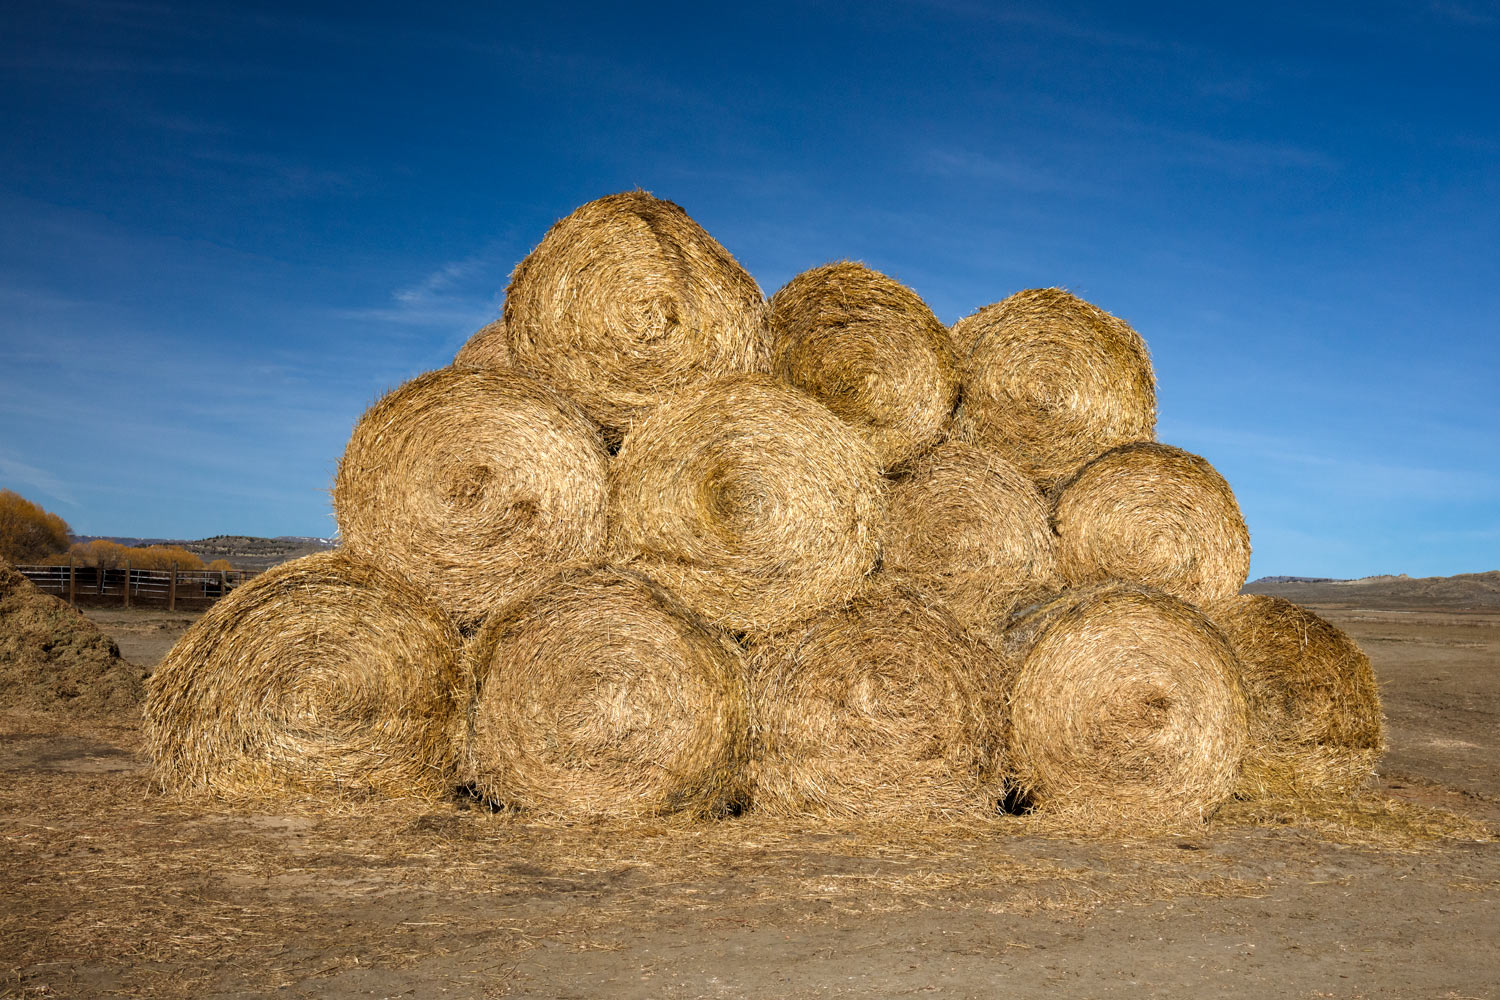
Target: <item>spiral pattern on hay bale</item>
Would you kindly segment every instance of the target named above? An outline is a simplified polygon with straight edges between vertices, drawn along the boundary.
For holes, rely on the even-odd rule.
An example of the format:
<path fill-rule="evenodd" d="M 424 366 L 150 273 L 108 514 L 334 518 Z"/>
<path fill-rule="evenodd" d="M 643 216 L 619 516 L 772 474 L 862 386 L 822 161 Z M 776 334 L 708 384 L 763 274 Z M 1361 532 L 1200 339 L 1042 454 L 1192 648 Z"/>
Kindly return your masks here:
<path fill-rule="evenodd" d="M 606 472 L 608 457 L 596 426 L 567 398 L 531 378 L 502 370 L 446 368 L 419 376 L 382 398 L 359 419 L 340 463 L 332 500 L 343 543 L 353 552 L 420 582 L 467 627 L 529 582 L 566 566 L 594 562 L 606 539 Z"/>
<path fill-rule="evenodd" d="M 958 619 L 968 627 L 988 631 L 1000 628 L 1012 609 L 1059 585 L 1055 543 L 1049 520 L 1049 505 L 1031 480 L 1015 466 L 987 450 L 959 442 L 946 442 L 914 461 L 891 487 L 888 512 L 881 535 L 883 571 L 907 576 L 940 596 Z"/>
<path fill-rule="evenodd" d="M 939 441 L 957 399 L 959 373 L 950 333 L 915 292 L 887 276 L 856 262 L 842 261 L 800 273 L 772 296 L 769 303 L 775 373 L 813 396 L 867 438 L 888 470 Z"/>
<path fill-rule="evenodd" d="M 1311 611 L 1276 596 L 1241 595 L 1211 604 L 1205 611 L 1224 632 L 1237 652 L 1251 714 L 1251 743 L 1238 793 L 1245 797 L 1353 792 L 1369 781 L 1384 750 L 1384 732 L 1379 695 L 1370 659 L 1347 634 Z"/>
<path fill-rule="evenodd" d="M 474 333 L 456 354 L 452 363 L 453 368 L 512 368 L 510 352 L 503 319 L 496 319 Z"/>
<path fill-rule="evenodd" d="M 1005 635 L 1002 648 L 1013 658 L 1013 672 L 1006 678 L 1011 718 L 1007 736 L 1007 757 L 1016 791 L 1036 807 L 1088 825 L 1153 826 L 1205 819 L 1234 791 L 1247 747 L 1249 722 L 1239 667 L 1226 637 L 1200 611 L 1169 595 L 1123 583 L 1066 593 L 1015 621 Z"/>
<path fill-rule="evenodd" d="M 992 450 L 1024 470 L 1045 492 L 1100 453 L 1118 445 L 1153 438 L 1156 418 L 1155 380 L 1145 342 L 1127 323 L 1059 288 L 1021 291 L 960 320 L 953 330 L 956 343 L 970 345 L 963 367 L 962 397 L 953 419 L 953 436 Z"/>
<path fill-rule="evenodd" d="M 818 616 L 805 626 L 752 646 L 751 690 L 756 722 L 755 809 L 781 815 L 944 817 L 994 812 L 1000 790 L 997 754 L 1000 713 L 995 684 L 1000 668 L 992 650 L 974 638 L 941 606 L 909 587 L 887 580 L 874 580 L 853 602 Z"/>
<path fill-rule="evenodd" d="M 1053 515 L 1060 572 L 1070 586 L 1082 586 L 1111 579 L 1128 580 L 1155 587 L 1200 607 L 1236 595 L 1247 579 L 1251 554 L 1249 533 L 1230 485 L 1205 459 L 1175 447 L 1153 443 L 1135 443 L 1110 450 L 1080 470 L 1056 495 Z"/>
<path fill-rule="evenodd" d="M 453 729 L 459 707 L 461 638 L 451 618 L 409 582 L 341 551 L 313 555 L 277 566 L 230 593 L 211 608 L 173 646 L 149 680 L 145 716 L 146 742 L 161 785 L 177 791 L 238 800 L 301 795 L 438 797 L 452 792 L 457 776 Z"/>
<path fill-rule="evenodd" d="M 693 384 L 730 373 L 770 371 L 770 336 L 766 303 L 757 283 L 720 244 L 676 205 L 633 190 L 590 202 L 555 224 L 517 268 L 508 287 L 503 317 L 513 363 L 574 397 L 613 442 L 663 398 Z"/>
<path fill-rule="evenodd" d="M 739 648 L 721 631 L 709 627 L 659 587 L 637 574 L 607 569 L 568 571 L 492 614 L 470 644 L 466 658 L 472 683 L 464 765 L 468 782 L 490 802 L 545 814 L 580 816 L 636 816 L 680 812 L 720 816 L 743 801 L 749 741 L 746 671 Z"/>
<path fill-rule="evenodd" d="M 885 512 L 885 486 L 874 451 L 845 424 L 812 398 L 768 375 L 723 378 L 665 403 L 630 431 L 610 468 L 610 550 L 612 560 L 636 568 L 669 589 L 709 622 L 734 632 L 766 634 L 851 597 L 878 559 L 876 532 Z"/>

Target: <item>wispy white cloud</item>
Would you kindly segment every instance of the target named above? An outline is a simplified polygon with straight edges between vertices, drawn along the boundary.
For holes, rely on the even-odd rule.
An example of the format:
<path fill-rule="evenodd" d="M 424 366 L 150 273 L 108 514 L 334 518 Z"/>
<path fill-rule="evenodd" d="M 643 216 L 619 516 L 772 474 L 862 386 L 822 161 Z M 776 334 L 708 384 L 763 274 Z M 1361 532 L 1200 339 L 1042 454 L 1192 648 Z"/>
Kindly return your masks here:
<path fill-rule="evenodd" d="M 1097 193 L 1093 186 L 1061 175 L 1058 171 L 1030 164 L 1013 155 L 995 156 L 972 150 L 949 148 L 930 148 L 918 160 L 918 168 L 941 177 L 985 181 L 1032 193 L 1066 193 L 1074 195 Z"/>
<path fill-rule="evenodd" d="M 30 490 L 15 490 L 24 494 L 38 493 L 76 509 L 78 502 L 70 487 L 50 473 L 22 460 L 8 449 L 0 449 L 0 487 L 14 488 L 17 484 Z"/>
<path fill-rule="evenodd" d="M 410 284 L 394 289 L 385 304 L 336 310 L 334 315 L 342 319 L 417 327 L 461 328 L 469 332 L 493 320 L 499 313 L 503 304 L 506 274 L 496 251 L 490 249 L 441 265 Z"/>

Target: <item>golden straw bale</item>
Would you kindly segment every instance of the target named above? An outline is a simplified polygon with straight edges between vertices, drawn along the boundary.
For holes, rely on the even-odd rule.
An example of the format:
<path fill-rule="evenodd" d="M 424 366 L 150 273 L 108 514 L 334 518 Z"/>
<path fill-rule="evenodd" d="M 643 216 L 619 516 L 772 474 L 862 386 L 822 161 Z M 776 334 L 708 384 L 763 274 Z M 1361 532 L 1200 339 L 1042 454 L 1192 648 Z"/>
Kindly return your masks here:
<path fill-rule="evenodd" d="M 1226 635 L 1238 654 L 1251 714 L 1251 745 L 1238 794 L 1246 797 L 1355 791 L 1369 780 L 1384 750 L 1382 713 L 1375 677 L 1368 657 L 1346 633 L 1310 611 L 1277 596 L 1241 595 L 1211 605 L 1205 610 Z"/>
<path fill-rule="evenodd" d="M 1153 438 L 1156 418 L 1155 380 L 1145 342 L 1127 323 L 1059 288 L 1021 291 L 960 320 L 953 330 L 956 342 L 972 345 L 965 362 L 961 401 L 955 413 L 951 432 L 957 438 L 995 450 L 1037 481 L 1044 492 L 1098 454 L 1114 446 Z"/>
<path fill-rule="evenodd" d="M 503 319 L 496 319 L 473 334 L 454 357 L 452 368 L 511 368 L 511 358 Z"/>
<path fill-rule="evenodd" d="M 630 564 L 668 588 L 708 621 L 737 633 L 771 632 L 852 596 L 879 558 L 876 533 L 885 511 L 885 485 L 873 449 L 849 427 L 811 397 L 766 374 L 726 377 L 668 401 L 633 428 L 610 466 L 610 548 L 614 561 Z"/>
<path fill-rule="evenodd" d="M 795 277 L 769 299 L 775 371 L 783 378 L 814 396 L 869 440 L 885 468 L 890 469 L 940 440 L 958 397 L 959 372 L 949 330 L 911 289 L 861 263 L 843 261 L 812 269 Z"/>
<path fill-rule="evenodd" d="M 739 647 L 725 634 L 706 625 L 661 588 L 636 574 L 608 569 L 567 571 L 490 615 L 466 653 L 472 683 L 464 768 L 476 791 L 493 803 L 556 815 L 647 815 L 681 811 L 719 816 L 741 805 L 745 794 L 749 723 L 746 670 Z"/>
<path fill-rule="evenodd" d="M 1145 588 L 1116 583 L 1066 593 L 1013 622 L 1001 645 L 1014 666 L 1007 682 L 1010 714 L 1006 751 L 1017 796 L 1036 807 L 1091 825 L 1155 826 L 1206 818 L 1234 791 L 1248 739 L 1247 707 L 1234 652 L 1221 632 L 1200 611 L 1171 596 Z"/>
<path fill-rule="evenodd" d="M 425 586 L 466 627 L 528 583 L 565 565 L 592 563 L 600 553 L 606 537 L 606 472 L 608 457 L 596 426 L 567 398 L 531 378 L 504 370 L 446 368 L 419 376 L 385 396 L 360 418 L 340 463 L 333 493 L 333 505 L 344 544 L 369 560 L 402 573 Z"/>
<path fill-rule="evenodd" d="M 729 373 L 770 371 L 770 337 L 767 308 L 759 286 L 731 255 L 678 206 L 639 190 L 613 195 L 586 204 L 555 224 L 513 274 L 503 312 L 513 362 L 574 397 L 614 442 L 665 396 L 695 383 Z"/>
<path fill-rule="evenodd" d="M 1117 447 L 1094 460 L 1058 489 L 1053 514 L 1060 570 L 1068 585 L 1080 586 L 1113 578 L 1150 585 L 1199 606 L 1236 595 L 1247 579 L 1251 554 L 1249 533 L 1230 485 L 1205 459 L 1174 447 L 1146 442 Z"/>
<path fill-rule="evenodd" d="M 844 816 L 946 816 L 962 813 L 994 813 L 1000 795 L 998 665 L 995 652 L 966 632 L 944 607 L 915 590 L 885 578 L 872 578 L 870 585 L 848 604 L 820 615 L 804 626 L 752 645 L 751 695 L 756 723 L 755 808 L 775 814 L 811 813 Z"/>
<path fill-rule="evenodd" d="M 454 727 L 461 707 L 460 636 L 451 618 L 412 584 L 340 550 L 313 555 L 277 566 L 235 590 L 205 613 L 171 649 L 149 680 L 145 717 L 146 741 L 162 786 L 183 792 L 252 799 L 284 795 L 384 795 L 435 798 L 452 792 L 457 778 Z"/>
<path fill-rule="evenodd" d="M 881 535 L 883 571 L 908 575 L 938 594 L 965 626 L 985 630 L 997 629 L 1015 607 L 1059 586 L 1054 539 L 1047 502 L 1033 482 L 1012 464 L 987 450 L 959 442 L 944 443 L 913 462 L 891 488 L 888 513 Z"/>

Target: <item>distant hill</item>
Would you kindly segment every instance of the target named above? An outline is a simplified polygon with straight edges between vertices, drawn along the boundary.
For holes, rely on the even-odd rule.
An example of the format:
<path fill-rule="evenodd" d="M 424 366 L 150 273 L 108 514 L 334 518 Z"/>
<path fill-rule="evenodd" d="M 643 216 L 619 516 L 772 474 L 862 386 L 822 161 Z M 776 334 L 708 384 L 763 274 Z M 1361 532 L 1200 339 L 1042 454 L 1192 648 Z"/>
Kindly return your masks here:
<path fill-rule="evenodd" d="M 258 571 L 306 555 L 329 550 L 336 547 L 336 540 L 301 536 L 283 536 L 275 538 L 265 538 L 250 536 L 223 535 L 197 540 L 75 535 L 71 539 L 76 542 L 86 542 L 102 539 L 133 547 L 160 545 L 178 546 L 201 557 L 206 563 L 222 557 L 237 569 Z"/>
<path fill-rule="evenodd" d="M 1373 608 L 1397 610 L 1418 610 L 1443 608 L 1459 610 L 1500 610 L 1500 570 L 1444 577 L 1412 578 L 1404 574 L 1368 577 L 1354 580 L 1333 580 L 1298 577 L 1265 577 L 1247 584 L 1242 592 L 1281 596 L 1300 604 L 1323 604 L 1354 608 Z"/>

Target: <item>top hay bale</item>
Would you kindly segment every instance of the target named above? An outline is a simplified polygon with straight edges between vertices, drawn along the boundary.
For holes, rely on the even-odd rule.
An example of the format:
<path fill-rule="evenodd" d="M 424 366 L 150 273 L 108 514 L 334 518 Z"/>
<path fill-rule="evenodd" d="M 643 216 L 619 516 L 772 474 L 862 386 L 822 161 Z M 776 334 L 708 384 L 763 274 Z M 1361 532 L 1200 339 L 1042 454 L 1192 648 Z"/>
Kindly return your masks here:
<path fill-rule="evenodd" d="M 950 440 L 912 462 L 890 489 L 889 511 L 881 536 L 883 572 L 907 575 L 938 594 L 964 625 L 984 631 L 998 629 L 1014 607 L 1058 586 L 1055 542 L 1049 519 L 1049 506 L 1034 483 L 1011 463 L 986 450 Z"/>
<path fill-rule="evenodd" d="M 1200 607 L 1236 595 L 1247 579 L 1250 559 L 1250 536 L 1230 485 L 1206 460 L 1173 446 L 1144 442 L 1117 447 L 1096 458 L 1059 489 L 1054 502 L 1053 518 L 1060 571 L 1069 585 L 1081 586 L 1117 578 L 1156 587 Z"/>
<path fill-rule="evenodd" d="M 1156 418 L 1155 381 L 1145 342 L 1127 323 L 1059 288 L 1023 290 L 956 323 L 953 334 L 958 345 L 970 345 L 964 365 L 962 396 L 953 421 L 953 436 L 995 451 L 1035 479 L 1044 492 L 1098 454 L 1117 445 L 1153 438 Z"/>
<path fill-rule="evenodd" d="M 615 442 L 665 396 L 694 383 L 737 372 L 769 371 L 770 341 L 767 307 L 758 285 L 733 257 L 678 206 L 639 190 L 591 201 L 554 225 L 516 270 L 507 291 L 504 319 L 512 362 L 571 395 Z"/>
<path fill-rule="evenodd" d="M 1251 712 L 1251 747 L 1238 793 L 1245 797 L 1355 791 L 1370 778 L 1385 746 L 1377 683 L 1368 657 L 1347 634 L 1311 611 L 1276 596 L 1241 595 L 1211 604 L 1204 610 L 1228 637 L 1238 656 Z"/>
<path fill-rule="evenodd" d="M 511 368 L 511 359 L 503 319 L 496 319 L 473 334 L 454 357 L 452 368 Z"/>
<path fill-rule="evenodd" d="M 811 397 L 769 375 L 740 375 L 691 389 L 661 406 L 634 427 L 610 465 L 610 555 L 613 562 L 638 569 L 669 589 L 707 621 L 733 632 L 766 634 L 852 597 L 879 557 L 876 533 L 885 512 L 885 486 L 874 451 L 854 431 Z"/>
<path fill-rule="evenodd" d="M 533 379 L 505 370 L 447 368 L 421 375 L 388 394 L 360 417 L 338 468 L 332 503 L 343 542 L 350 550 L 419 582 L 466 627 L 528 583 L 567 565 L 590 563 L 601 553 L 606 534 L 606 453 L 597 427 L 566 397 Z"/>
<path fill-rule="evenodd" d="M 409 582 L 338 549 L 275 566 L 219 601 L 178 640 L 149 680 L 144 734 L 161 784 L 176 791 L 236 799 L 315 795 L 437 798 L 453 790 L 457 775 L 455 731 L 461 686 L 460 635 L 448 615 Z"/>
<path fill-rule="evenodd" d="M 939 441 L 957 398 L 959 373 L 949 331 L 915 293 L 898 282 L 859 263 L 844 260 L 800 273 L 772 296 L 770 306 L 775 371 L 784 379 L 811 394 L 867 438 L 888 470 Z"/>

